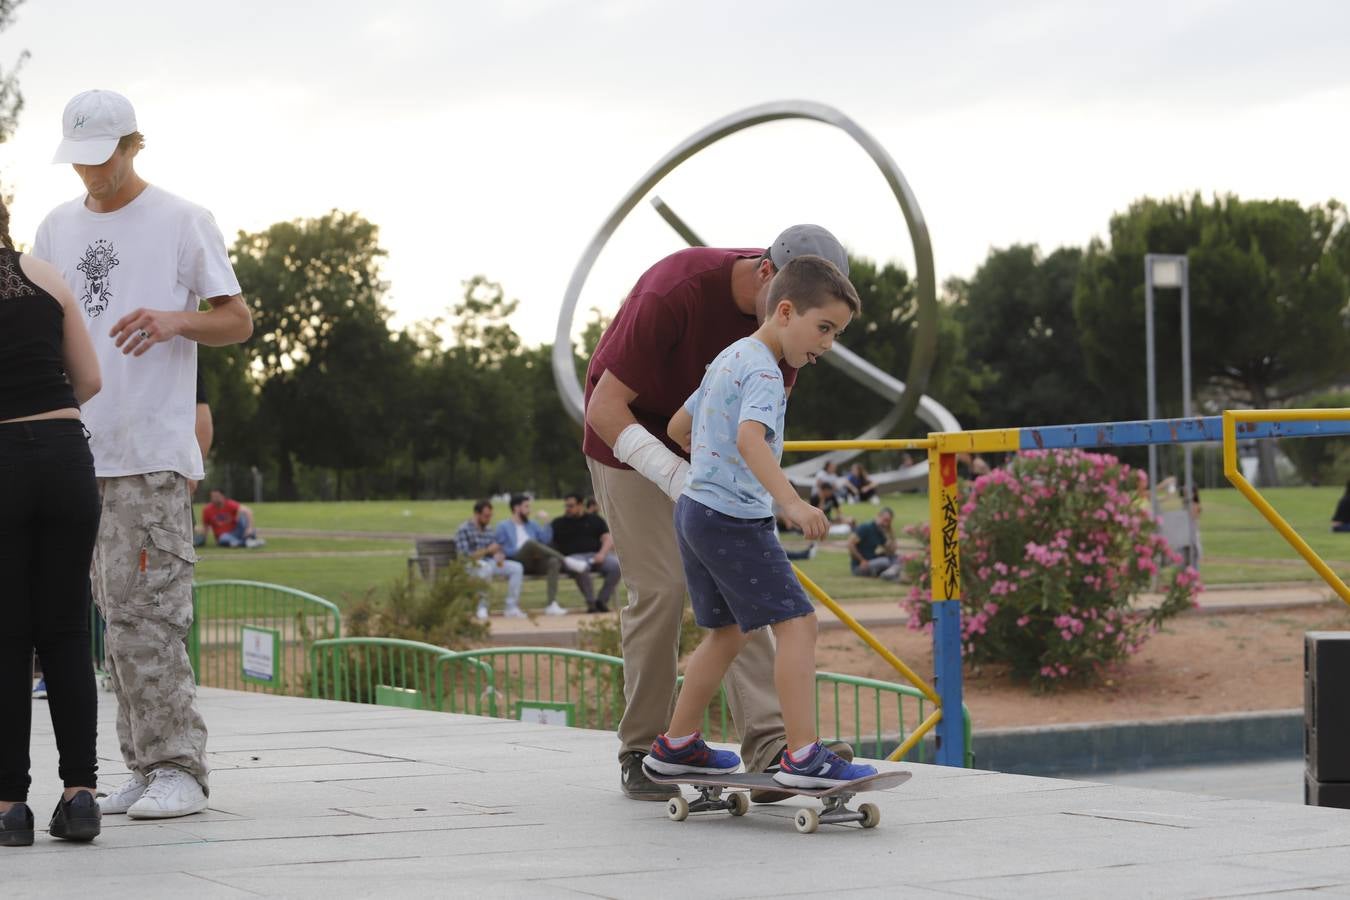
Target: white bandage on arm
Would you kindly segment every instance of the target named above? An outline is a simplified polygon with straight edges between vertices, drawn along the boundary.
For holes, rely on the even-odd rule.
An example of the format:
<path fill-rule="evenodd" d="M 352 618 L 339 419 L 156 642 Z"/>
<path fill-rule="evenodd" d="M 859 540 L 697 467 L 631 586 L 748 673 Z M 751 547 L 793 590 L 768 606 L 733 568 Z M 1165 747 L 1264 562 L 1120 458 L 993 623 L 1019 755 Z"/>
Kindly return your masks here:
<path fill-rule="evenodd" d="M 640 424 L 634 423 L 624 429 L 613 446 L 614 455 L 620 461 L 630 466 L 659 487 L 673 500 L 677 499 L 684 487 L 690 464 L 674 453 L 661 441 Z"/>

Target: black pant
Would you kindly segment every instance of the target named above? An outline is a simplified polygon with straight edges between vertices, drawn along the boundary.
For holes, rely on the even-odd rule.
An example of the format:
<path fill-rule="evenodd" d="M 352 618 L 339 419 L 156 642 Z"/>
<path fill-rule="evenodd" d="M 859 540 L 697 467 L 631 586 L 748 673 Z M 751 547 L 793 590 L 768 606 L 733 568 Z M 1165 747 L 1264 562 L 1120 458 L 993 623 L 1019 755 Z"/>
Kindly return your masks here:
<path fill-rule="evenodd" d="M 96 690 L 90 649 L 90 562 L 97 534 L 100 508 L 92 458 L 81 422 L 62 419 L 0 424 L 0 801 L 26 801 L 30 783 L 31 667 L 34 648 L 41 657 L 60 762 L 59 773 L 66 787 L 95 785 L 96 770 Z"/>

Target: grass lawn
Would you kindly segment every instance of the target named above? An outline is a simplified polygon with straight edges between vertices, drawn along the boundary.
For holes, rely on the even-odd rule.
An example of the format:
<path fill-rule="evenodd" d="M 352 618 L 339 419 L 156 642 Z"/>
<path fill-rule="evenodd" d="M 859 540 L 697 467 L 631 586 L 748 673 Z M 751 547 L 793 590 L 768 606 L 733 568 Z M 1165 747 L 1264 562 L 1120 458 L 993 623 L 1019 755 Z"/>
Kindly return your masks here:
<path fill-rule="evenodd" d="M 252 550 L 201 547 L 198 580 L 233 578 L 271 582 L 305 590 L 344 606 L 374 589 L 380 591 L 405 572 L 414 534 L 449 536 L 471 515 L 472 501 L 383 501 L 327 503 L 253 503 L 265 547 Z M 1204 509 L 1200 524 L 1203 545 L 1202 576 L 1211 585 L 1312 580 L 1316 575 L 1237 490 L 1223 489 L 1203 492 Z M 1264 495 L 1341 577 L 1350 577 L 1350 535 L 1330 534 L 1328 522 L 1341 488 L 1271 488 Z M 894 602 L 905 588 L 851 576 L 845 553 L 827 548 L 799 566 L 835 599 Z M 895 510 L 897 530 L 927 519 L 927 499 L 920 494 L 887 496 L 885 503 Z M 402 535 L 410 537 L 272 537 L 269 528 Z M 543 582 L 527 581 L 522 603 L 529 609 L 545 604 Z M 568 607 L 581 604 L 574 583 L 563 577 L 559 597 Z M 875 516 L 877 507 L 866 503 L 846 507 L 846 514 L 863 522 Z M 561 515 L 562 500 L 536 499 L 534 509 Z M 497 504 L 496 521 L 509 514 L 504 504 Z M 800 546 L 800 539 L 789 540 L 790 546 Z"/>

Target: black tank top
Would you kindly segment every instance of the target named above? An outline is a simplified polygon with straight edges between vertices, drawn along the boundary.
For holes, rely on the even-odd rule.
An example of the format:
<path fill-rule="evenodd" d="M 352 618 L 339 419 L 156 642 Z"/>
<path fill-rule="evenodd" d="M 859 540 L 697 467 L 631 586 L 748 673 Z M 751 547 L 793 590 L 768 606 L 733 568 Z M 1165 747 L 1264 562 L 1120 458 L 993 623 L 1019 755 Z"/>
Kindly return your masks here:
<path fill-rule="evenodd" d="M 63 309 L 59 301 L 29 279 L 23 272 L 16 251 L 0 246 L 0 421 L 29 416 L 64 408 L 79 408 L 64 370 L 63 345 Z"/>

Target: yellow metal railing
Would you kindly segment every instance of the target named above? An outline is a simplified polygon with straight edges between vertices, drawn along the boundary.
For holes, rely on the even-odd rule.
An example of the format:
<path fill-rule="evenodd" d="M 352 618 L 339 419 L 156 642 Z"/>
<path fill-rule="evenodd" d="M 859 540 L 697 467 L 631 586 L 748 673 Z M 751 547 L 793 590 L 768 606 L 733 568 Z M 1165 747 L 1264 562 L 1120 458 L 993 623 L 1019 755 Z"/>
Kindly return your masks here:
<path fill-rule="evenodd" d="M 1334 420 L 1350 420 L 1350 409 L 1288 409 L 1284 410 L 1225 410 L 1222 417 L 1224 474 L 1227 478 L 1346 603 L 1350 605 L 1350 592 L 1345 583 L 1322 559 L 1241 473 L 1237 463 L 1237 444 L 1236 431 L 1238 422 L 1264 422 Z"/>
<path fill-rule="evenodd" d="M 866 644 L 933 703 L 936 708 L 887 758 L 892 761 L 902 760 L 943 718 L 942 700 L 937 691 L 892 652 L 795 565 L 794 572 L 808 593 L 828 609 Z M 938 439 L 948 435 L 936 435 L 925 439 L 905 439 L 821 441 L 785 441 L 783 449 L 787 452 L 828 452 L 838 450 L 927 450 L 930 457 L 930 472 Z"/>

